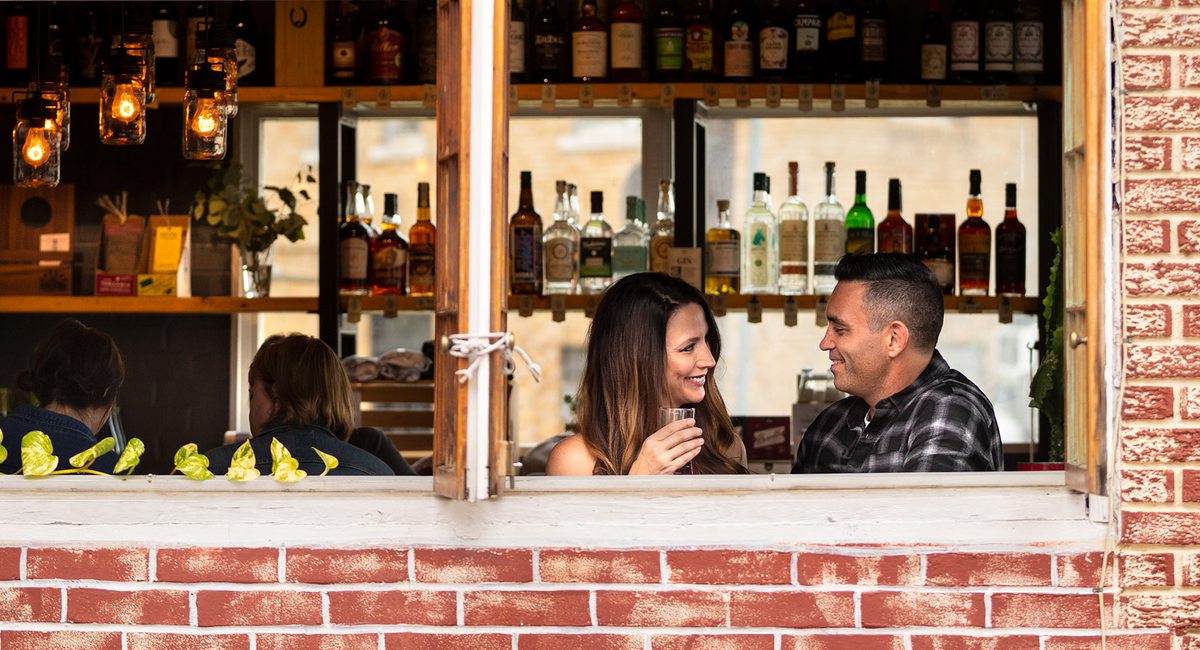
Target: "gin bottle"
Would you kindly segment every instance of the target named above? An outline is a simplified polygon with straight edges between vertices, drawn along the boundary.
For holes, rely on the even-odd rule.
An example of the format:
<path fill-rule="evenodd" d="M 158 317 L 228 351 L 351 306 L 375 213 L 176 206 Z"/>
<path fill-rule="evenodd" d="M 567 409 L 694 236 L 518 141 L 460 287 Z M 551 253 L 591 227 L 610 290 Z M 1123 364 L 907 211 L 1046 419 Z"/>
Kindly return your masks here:
<path fill-rule="evenodd" d="M 641 215 L 643 210 L 641 198 L 633 196 L 627 196 L 626 223 L 614 236 L 612 266 L 614 281 L 635 273 L 645 272 L 647 268 L 649 241 L 649 231 Z"/>
<path fill-rule="evenodd" d="M 580 247 L 580 273 L 582 294 L 600 294 L 612 281 L 612 256 L 613 230 L 606 221 L 603 212 L 603 196 L 601 191 L 592 191 L 591 196 L 591 213 L 588 221 L 583 228 Z"/>
<path fill-rule="evenodd" d="M 776 240 L 776 219 L 769 206 L 769 179 L 765 173 L 754 173 L 754 191 L 751 205 L 744 218 L 744 236 L 742 240 L 742 283 L 741 292 L 745 294 L 773 294 L 777 292 L 778 277 L 776 257 L 778 251 Z"/>
<path fill-rule="evenodd" d="M 808 293 L 809 289 L 808 237 L 809 219 L 808 208 L 798 195 L 798 162 L 788 162 L 789 184 L 789 194 L 779 209 L 779 293 L 786 295 L 796 295 Z"/>
<path fill-rule="evenodd" d="M 655 272 L 668 273 L 670 250 L 674 245 L 674 214 L 675 208 L 672 182 L 669 178 L 660 179 L 660 194 L 658 203 L 656 219 L 651 236 L 650 245 L 650 270 Z"/>
<path fill-rule="evenodd" d="M 557 180 L 556 185 L 556 202 L 553 215 L 554 222 L 543 233 L 543 243 L 545 266 L 545 275 L 544 290 L 545 294 L 570 294 L 575 292 L 578 279 L 580 234 L 577 225 L 571 217 L 569 207 L 569 199 L 566 180 Z"/>
<path fill-rule="evenodd" d="M 845 212 L 835 195 L 835 162 L 825 162 L 825 197 L 817 206 L 813 217 L 814 231 L 814 250 L 813 259 L 814 279 L 813 286 L 815 294 L 830 294 L 836 284 L 834 273 L 837 264 L 845 250 L 846 233 L 843 220 Z"/>

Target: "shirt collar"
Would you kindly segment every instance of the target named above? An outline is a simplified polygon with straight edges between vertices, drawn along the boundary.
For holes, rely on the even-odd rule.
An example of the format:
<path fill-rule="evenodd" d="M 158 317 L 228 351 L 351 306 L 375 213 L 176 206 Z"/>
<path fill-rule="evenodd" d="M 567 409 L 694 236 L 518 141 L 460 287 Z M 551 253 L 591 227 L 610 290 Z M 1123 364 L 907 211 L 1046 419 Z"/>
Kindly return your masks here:
<path fill-rule="evenodd" d="M 951 369 L 940 353 L 935 349 L 930 361 L 918 377 L 908 386 L 899 392 L 881 400 L 876 406 L 876 417 L 879 417 L 881 408 L 886 411 L 891 410 L 899 411 L 906 407 L 908 403 L 912 401 L 923 392 L 935 383 L 937 379 Z"/>

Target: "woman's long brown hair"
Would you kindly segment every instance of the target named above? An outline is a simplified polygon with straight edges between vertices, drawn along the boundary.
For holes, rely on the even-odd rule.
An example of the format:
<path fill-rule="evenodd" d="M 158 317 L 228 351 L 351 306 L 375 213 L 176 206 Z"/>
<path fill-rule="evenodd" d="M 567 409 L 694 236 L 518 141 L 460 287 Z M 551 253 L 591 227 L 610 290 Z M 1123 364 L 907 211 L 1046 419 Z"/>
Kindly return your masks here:
<path fill-rule="evenodd" d="M 588 448 L 596 459 L 595 474 L 628 474 L 645 438 L 657 430 L 657 408 L 667 405 L 666 370 L 666 333 L 668 320 L 675 311 L 688 304 L 700 305 L 708 328 L 706 340 L 715 362 L 720 360 L 720 336 L 713 314 L 699 292 L 685 281 L 660 273 L 639 273 L 621 279 L 606 289 L 590 326 L 583 376 L 576 400 L 579 429 Z M 697 474 L 747 473 L 738 460 L 728 458 L 724 453 L 734 446 L 736 434 L 710 368 L 705 387 L 705 399 L 696 405 L 696 425 L 703 430 L 704 445 L 701 452 L 691 463 Z"/>
<path fill-rule="evenodd" d="M 320 425 L 327 428 L 342 440 L 347 440 L 354 427 L 354 417 L 351 391 L 347 375 L 333 350 L 321 340 L 302 334 L 272 335 L 261 345 L 250 366 L 248 379 L 262 381 L 269 394 L 279 402 L 278 423 L 294 426 Z"/>

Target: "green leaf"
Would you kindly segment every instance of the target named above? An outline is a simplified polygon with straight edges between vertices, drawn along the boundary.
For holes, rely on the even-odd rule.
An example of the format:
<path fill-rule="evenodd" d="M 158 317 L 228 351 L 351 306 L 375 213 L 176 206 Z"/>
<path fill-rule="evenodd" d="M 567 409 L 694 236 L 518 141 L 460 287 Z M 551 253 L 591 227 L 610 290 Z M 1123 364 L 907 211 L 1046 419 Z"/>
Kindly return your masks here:
<path fill-rule="evenodd" d="M 7 459 L 8 453 L 7 449 L 0 444 L 0 464 L 1 464 Z M 0 430 L 0 443 L 2 443 L 3 439 L 3 432 L 4 431 Z"/>
<path fill-rule="evenodd" d="M 201 454 L 186 457 L 183 463 L 176 466 L 176 469 L 180 471 L 183 475 L 194 480 L 208 480 L 214 478 L 214 474 L 208 469 L 208 458 Z"/>
<path fill-rule="evenodd" d="M 323 462 L 325 467 L 324 471 L 319 476 L 324 476 L 329 473 L 330 470 L 338 468 L 339 462 L 337 458 L 314 447 L 312 449 L 316 452 Z"/>
<path fill-rule="evenodd" d="M 255 455 L 248 439 L 238 449 L 234 455 L 229 469 L 226 474 L 226 478 L 231 481 L 246 481 L 255 479 L 259 477 L 260 473 L 256 468 L 256 462 Z"/>
<path fill-rule="evenodd" d="M 115 448 L 115 439 L 110 437 L 102 440 L 90 448 L 71 457 L 69 460 L 71 466 L 77 468 L 84 468 L 90 466 L 98 457 L 110 452 Z"/>
<path fill-rule="evenodd" d="M 114 468 L 114 473 L 119 473 L 127 471 L 131 473 L 136 466 L 140 463 L 140 459 L 145 451 L 145 444 L 138 438 L 134 437 L 129 439 Z"/>
<path fill-rule="evenodd" d="M 174 456 L 174 464 L 177 466 L 181 464 L 187 457 L 198 454 L 198 447 L 196 443 L 187 443 L 178 450 Z"/>
<path fill-rule="evenodd" d="M 273 438 L 271 444 L 272 466 L 272 475 L 275 480 L 281 482 L 296 482 L 306 477 L 308 473 L 299 468 L 299 461 L 291 456 L 290 452 L 277 438 Z"/>
<path fill-rule="evenodd" d="M 49 438 L 44 432 L 35 430 L 27 433 L 23 438 L 21 443 L 22 473 L 27 476 L 44 476 L 49 474 L 57 468 L 59 460 L 57 456 L 53 456 L 53 445 Z"/>

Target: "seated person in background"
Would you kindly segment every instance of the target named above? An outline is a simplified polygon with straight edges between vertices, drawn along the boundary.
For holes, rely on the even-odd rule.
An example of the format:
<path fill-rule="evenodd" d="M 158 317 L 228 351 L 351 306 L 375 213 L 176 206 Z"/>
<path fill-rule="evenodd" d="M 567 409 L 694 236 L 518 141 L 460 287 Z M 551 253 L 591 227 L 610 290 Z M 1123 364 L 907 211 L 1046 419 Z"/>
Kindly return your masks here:
<path fill-rule="evenodd" d="M 1001 442 L 992 405 L 979 388 L 959 372 L 951 369 L 935 347 L 943 324 L 944 308 L 942 291 L 932 272 L 914 256 L 892 253 L 844 256 L 835 269 L 837 284 L 827 305 L 828 326 L 819 348 L 829 352 L 835 387 L 851 395 L 821 411 L 801 440 L 793 473 L 953 471 L 1002 470 Z"/>
<path fill-rule="evenodd" d="M 278 439 L 299 462 L 299 467 L 311 475 L 319 475 L 324 469 L 324 464 L 313 448 L 336 457 L 340 463 L 329 475 L 393 475 L 393 471 L 379 458 L 346 442 L 354 427 L 350 385 L 336 354 L 323 341 L 306 335 L 291 334 L 270 336 L 258 350 L 249 368 L 251 446 L 255 455 L 257 469 L 264 474 L 270 474 L 272 465 L 270 447 L 272 439 Z M 220 476 L 227 471 L 239 444 L 230 444 L 205 452 L 210 461 L 209 470 Z"/>
<path fill-rule="evenodd" d="M 547 475 L 638 474 L 723 474 L 746 473 L 744 446 L 735 432 L 712 375 L 720 354 L 720 336 L 712 313 L 700 292 L 684 281 L 659 273 L 638 273 L 619 280 L 605 291 L 589 329 L 584 373 L 576 401 L 579 432 L 563 440 L 552 450 L 546 469 Z M 695 407 L 697 417 L 672 422 L 661 428 L 657 427 L 659 407 Z"/>
<path fill-rule="evenodd" d="M 114 409 L 125 374 L 125 362 L 113 339 L 106 333 L 86 326 L 79 321 L 67 319 L 61 322 L 36 347 L 33 367 L 21 373 L 17 380 L 20 388 L 36 396 L 42 407 L 21 405 L 0 421 L 7 458 L 0 466 L 0 472 L 11 475 L 21 468 L 21 440 L 29 431 L 40 430 L 50 438 L 54 453 L 59 459 L 58 469 L 69 469 L 69 458 L 97 444 L 96 433 L 104 426 Z M 118 453 L 110 452 L 97 458 L 90 468 L 110 473 L 118 458 Z"/>

